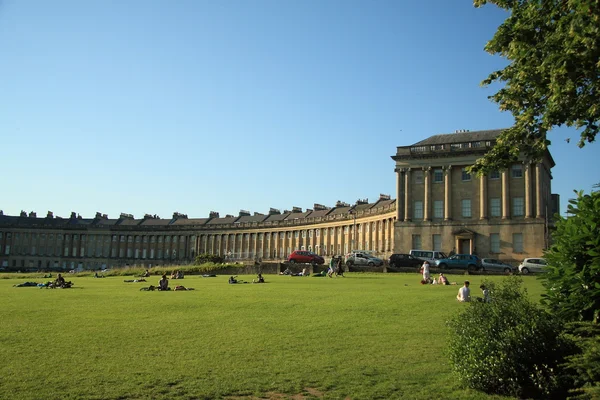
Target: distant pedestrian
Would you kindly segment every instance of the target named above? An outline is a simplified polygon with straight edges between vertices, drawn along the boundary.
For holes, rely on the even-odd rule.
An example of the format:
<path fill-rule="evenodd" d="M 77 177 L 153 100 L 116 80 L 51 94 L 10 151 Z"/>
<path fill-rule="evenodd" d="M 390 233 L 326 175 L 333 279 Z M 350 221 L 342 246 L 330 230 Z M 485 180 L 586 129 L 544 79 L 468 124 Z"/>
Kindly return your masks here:
<path fill-rule="evenodd" d="M 430 265 L 428 261 L 427 260 L 423 262 L 422 269 L 423 281 L 429 282 L 430 280 Z"/>

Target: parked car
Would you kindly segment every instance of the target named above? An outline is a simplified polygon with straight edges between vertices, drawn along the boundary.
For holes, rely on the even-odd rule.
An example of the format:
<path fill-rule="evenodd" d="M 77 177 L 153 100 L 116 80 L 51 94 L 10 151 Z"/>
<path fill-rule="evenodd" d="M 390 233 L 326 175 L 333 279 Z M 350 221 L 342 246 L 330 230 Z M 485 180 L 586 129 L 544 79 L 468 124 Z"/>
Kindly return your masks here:
<path fill-rule="evenodd" d="M 477 256 L 469 254 L 456 254 L 450 257 L 441 259 L 435 261 L 435 265 L 441 269 L 447 269 L 445 268 L 456 269 L 466 269 L 471 271 L 475 271 L 480 270 L 482 266 L 481 261 Z"/>
<path fill-rule="evenodd" d="M 500 272 L 510 273 L 514 272 L 514 267 L 508 264 L 496 259 L 490 258 L 483 258 L 481 264 L 481 269 L 485 271 Z"/>
<path fill-rule="evenodd" d="M 317 264 L 324 264 L 324 258 L 310 251 L 297 250 L 294 251 L 288 256 L 287 261 L 290 263 L 309 263 L 314 265 Z"/>
<path fill-rule="evenodd" d="M 417 268 L 421 266 L 423 262 L 422 260 L 413 256 L 409 254 L 392 254 L 388 261 L 389 266 L 398 268 L 401 267 L 405 267 L 410 268 L 415 267 Z"/>
<path fill-rule="evenodd" d="M 363 253 L 356 252 L 348 255 L 346 259 L 346 266 L 352 266 L 354 265 L 359 266 L 382 266 L 384 262 L 382 259 Z"/>
<path fill-rule="evenodd" d="M 544 258 L 525 258 L 522 263 L 518 266 L 519 272 L 523 274 L 528 274 L 531 272 L 544 272 L 544 267 L 548 264 Z"/>
<path fill-rule="evenodd" d="M 444 259 L 448 257 L 444 253 L 440 251 L 426 250 L 416 250 L 412 249 L 414 250 L 410 250 L 409 254 L 423 261 L 427 260 L 431 263 L 433 263 L 437 260 L 440 259 Z"/>

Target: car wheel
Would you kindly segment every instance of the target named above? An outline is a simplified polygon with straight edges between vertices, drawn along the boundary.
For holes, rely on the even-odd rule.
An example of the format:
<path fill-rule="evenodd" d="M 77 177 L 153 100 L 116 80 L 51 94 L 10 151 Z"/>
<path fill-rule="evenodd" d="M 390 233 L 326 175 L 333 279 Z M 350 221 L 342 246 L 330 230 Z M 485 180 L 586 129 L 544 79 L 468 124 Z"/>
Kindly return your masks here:
<path fill-rule="evenodd" d="M 374 263 L 372 262 L 368 262 L 368 264 L 366 264 L 370 267 L 373 267 L 374 265 Z"/>
<path fill-rule="evenodd" d="M 313 259 L 311 262 L 311 264 L 314 268 L 316 264 L 316 263 Z"/>
<path fill-rule="evenodd" d="M 525 267 L 521 269 L 521 273 L 525 275 L 529 274 L 530 271 L 529 270 L 527 267 Z"/>
<path fill-rule="evenodd" d="M 437 266 L 441 269 L 445 269 L 447 268 L 447 264 L 443 263 L 442 263 Z"/>
<path fill-rule="evenodd" d="M 293 259 L 292 259 L 288 261 L 292 264 L 295 264 L 297 262 Z"/>
<path fill-rule="evenodd" d="M 393 268 L 396 268 L 396 264 L 394 263 L 390 263 L 389 266 Z"/>
<path fill-rule="evenodd" d="M 477 269 L 476 265 L 470 264 L 472 265 L 468 265 L 467 270 L 471 272 L 474 271 L 478 270 Z"/>
<path fill-rule="evenodd" d="M 513 271 L 509 268 L 505 268 L 504 271 L 506 273 L 510 273 Z"/>
<path fill-rule="evenodd" d="M 348 267 L 352 266 L 353 265 L 352 261 L 347 261 L 346 264 Z"/>

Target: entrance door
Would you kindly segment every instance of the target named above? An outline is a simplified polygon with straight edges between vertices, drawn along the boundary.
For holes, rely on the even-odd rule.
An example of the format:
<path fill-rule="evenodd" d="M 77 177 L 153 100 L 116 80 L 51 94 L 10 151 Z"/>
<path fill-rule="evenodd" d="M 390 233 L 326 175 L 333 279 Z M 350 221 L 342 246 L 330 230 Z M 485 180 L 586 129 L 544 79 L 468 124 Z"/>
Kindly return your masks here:
<path fill-rule="evenodd" d="M 463 254 L 469 254 L 471 253 L 470 246 L 470 239 L 461 239 L 460 242 L 460 253 Z"/>

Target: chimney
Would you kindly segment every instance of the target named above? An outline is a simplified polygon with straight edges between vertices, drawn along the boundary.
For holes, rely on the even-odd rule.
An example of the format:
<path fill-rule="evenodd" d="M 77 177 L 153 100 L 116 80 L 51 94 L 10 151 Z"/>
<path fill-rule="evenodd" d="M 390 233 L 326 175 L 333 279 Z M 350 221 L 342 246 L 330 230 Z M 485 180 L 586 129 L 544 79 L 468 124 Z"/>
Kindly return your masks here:
<path fill-rule="evenodd" d="M 249 211 L 245 210 L 240 210 L 239 215 L 240 217 L 245 216 L 249 216 L 251 215 Z"/>
<path fill-rule="evenodd" d="M 219 218 L 219 212 L 211 211 L 210 210 L 209 217 L 210 218 Z"/>
<path fill-rule="evenodd" d="M 32 211 L 29 213 L 29 218 L 36 218 L 36 212 Z"/>
<path fill-rule="evenodd" d="M 379 201 L 388 200 L 392 199 L 390 198 L 392 197 L 388 194 L 380 194 L 379 199 Z"/>

